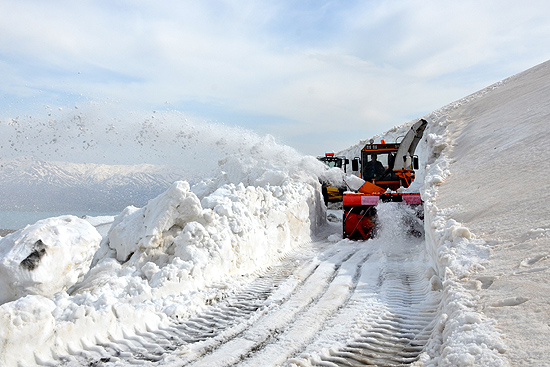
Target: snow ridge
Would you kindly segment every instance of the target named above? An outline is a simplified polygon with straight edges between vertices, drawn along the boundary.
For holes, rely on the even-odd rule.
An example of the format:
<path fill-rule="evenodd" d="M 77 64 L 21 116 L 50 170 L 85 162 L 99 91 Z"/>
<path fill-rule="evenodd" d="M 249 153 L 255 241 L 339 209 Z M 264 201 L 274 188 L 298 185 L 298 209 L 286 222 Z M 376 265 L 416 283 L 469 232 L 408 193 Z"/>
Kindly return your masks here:
<path fill-rule="evenodd" d="M 166 192 L 151 200 L 143 208 L 127 207 L 115 220 L 97 252 L 91 262 L 91 267 L 82 280 L 73 281 L 69 288 L 58 286 L 55 292 L 43 294 L 54 298 L 49 299 L 31 292 L 28 296 L 0 305 L 0 339 L 6 341 L 0 353 L 0 359 L 9 365 L 18 362 L 29 365 L 86 349 L 97 338 L 123 338 L 127 335 L 134 335 L 137 330 L 156 330 L 176 318 L 188 317 L 204 306 L 204 289 L 220 281 L 254 273 L 272 264 L 295 247 L 309 242 L 317 227 L 323 223 L 325 214 L 318 181 L 301 170 L 302 176 L 291 171 L 285 172 L 273 165 L 258 167 L 254 165 L 233 170 L 196 189 L 200 196 L 192 192 L 188 182 L 176 180 Z M 9 251 L 15 243 L 24 242 L 28 232 L 45 231 L 57 232 L 56 222 L 43 222 L 36 228 L 30 226 L 0 240 L 0 254 Z M 227 183 L 210 192 L 214 186 L 237 178 L 244 173 L 260 186 Z M 7 280 L 16 284 L 36 270 L 24 270 L 20 277 L 8 271 Z M 21 351 L 20 340 L 25 340 L 29 351 L 22 356 L 16 351 Z M 65 238 L 66 242 L 76 244 L 79 239 Z M 37 268 L 45 267 L 48 263 L 37 261 Z M 49 327 L 36 331 L 43 323 Z M 57 340 L 72 340 L 68 343 L 58 343 Z M 29 245 L 28 253 L 35 250 Z M 49 245 L 49 238 L 42 238 Z M 79 263 L 74 257 L 72 263 Z"/>

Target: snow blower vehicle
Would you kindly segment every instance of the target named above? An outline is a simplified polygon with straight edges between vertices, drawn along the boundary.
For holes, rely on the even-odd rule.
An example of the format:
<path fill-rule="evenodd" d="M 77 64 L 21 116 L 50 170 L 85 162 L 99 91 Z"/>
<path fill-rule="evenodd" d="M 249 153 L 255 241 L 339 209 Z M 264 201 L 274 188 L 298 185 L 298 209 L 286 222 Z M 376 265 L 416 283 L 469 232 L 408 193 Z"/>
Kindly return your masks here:
<path fill-rule="evenodd" d="M 330 202 L 342 202 L 342 200 L 344 189 L 343 182 L 340 187 L 336 187 L 327 182 L 321 182 L 322 186 L 322 192 L 325 204 L 326 206 Z M 341 156 L 337 156 L 333 153 L 325 153 L 324 156 L 317 157 L 317 159 L 326 164 L 330 168 L 334 168 L 334 167 L 342 169 L 346 173 L 347 166 L 350 160 L 345 157 Z"/>
<path fill-rule="evenodd" d="M 405 191 L 415 179 L 414 169 L 418 169 L 418 158 L 414 153 L 427 125 L 427 120 L 419 119 L 411 128 L 402 140 L 398 143 L 386 143 L 383 139 L 380 144 L 375 144 L 373 139 L 361 149 L 361 158 L 357 157 L 352 160 L 352 171 L 359 171 L 359 175 L 365 182 L 356 192 L 346 191 L 343 195 L 343 237 L 355 240 L 364 240 L 375 237 L 377 231 L 376 214 L 376 205 L 380 202 L 397 202 L 406 204 L 415 210 L 415 215 L 423 221 L 423 204 L 419 193 Z M 418 229 L 411 229 L 412 233 L 417 235 Z"/>

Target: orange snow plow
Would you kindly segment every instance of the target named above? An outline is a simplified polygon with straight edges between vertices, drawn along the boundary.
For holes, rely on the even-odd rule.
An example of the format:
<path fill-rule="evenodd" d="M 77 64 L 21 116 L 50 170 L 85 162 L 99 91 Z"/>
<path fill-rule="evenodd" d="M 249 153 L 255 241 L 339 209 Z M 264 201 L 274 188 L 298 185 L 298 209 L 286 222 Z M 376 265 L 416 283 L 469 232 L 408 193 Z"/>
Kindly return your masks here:
<path fill-rule="evenodd" d="M 418 217 L 423 220 L 423 214 L 422 201 L 419 193 L 404 192 L 415 179 L 414 169 L 418 169 L 418 157 L 413 154 L 422 136 L 427 124 L 426 120 L 422 119 L 414 124 L 400 143 L 387 143 L 383 140 L 377 145 L 372 139 L 361 151 L 361 157 L 355 158 L 352 162 L 352 171 L 359 171 L 359 176 L 366 182 L 355 192 L 346 191 L 343 195 L 343 237 L 355 240 L 364 240 L 374 237 L 376 233 L 376 205 L 380 202 L 400 202 L 415 208 Z"/>

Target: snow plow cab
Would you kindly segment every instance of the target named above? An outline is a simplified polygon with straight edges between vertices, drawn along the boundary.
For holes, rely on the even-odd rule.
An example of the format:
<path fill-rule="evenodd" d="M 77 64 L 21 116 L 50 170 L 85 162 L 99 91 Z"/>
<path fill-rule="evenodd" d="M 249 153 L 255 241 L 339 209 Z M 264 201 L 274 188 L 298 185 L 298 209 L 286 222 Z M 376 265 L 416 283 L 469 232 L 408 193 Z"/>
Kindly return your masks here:
<path fill-rule="evenodd" d="M 414 170 L 418 168 L 418 157 L 413 154 L 422 136 L 427 124 L 426 120 L 422 119 L 414 124 L 400 143 L 387 143 L 383 140 L 377 144 L 372 140 L 361 149 L 361 156 L 352 160 L 352 171 L 359 171 L 359 176 L 366 182 L 355 192 L 346 191 L 343 195 L 343 237 L 355 240 L 364 240 L 374 237 L 376 233 L 376 205 L 380 202 L 400 202 L 413 207 L 423 221 L 423 211 L 420 193 L 403 192 L 414 181 L 415 175 Z"/>
<path fill-rule="evenodd" d="M 322 193 L 324 200 L 326 206 L 330 202 L 342 202 L 342 200 L 344 189 L 343 185 L 339 187 L 332 186 L 329 182 L 321 182 L 322 186 Z M 317 159 L 324 163 L 330 168 L 336 167 L 342 169 L 345 173 L 350 160 L 345 157 L 341 156 L 335 156 L 335 153 L 325 153 L 324 156 L 317 157 Z"/>

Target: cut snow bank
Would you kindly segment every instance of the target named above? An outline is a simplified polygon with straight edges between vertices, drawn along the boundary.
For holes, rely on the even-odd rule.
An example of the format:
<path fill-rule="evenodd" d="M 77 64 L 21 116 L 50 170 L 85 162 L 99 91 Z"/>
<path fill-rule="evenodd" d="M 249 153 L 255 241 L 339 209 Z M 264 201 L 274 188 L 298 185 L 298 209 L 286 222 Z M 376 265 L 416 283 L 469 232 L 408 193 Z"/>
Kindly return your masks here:
<path fill-rule="evenodd" d="M 443 335 L 442 361 L 449 365 L 467 360 L 472 361 L 474 365 L 547 365 L 549 330 L 547 323 L 550 283 L 547 265 L 549 240 L 548 203 L 550 199 L 550 146 L 547 142 L 550 131 L 550 62 L 545 62 L 433 114 L 432 128 L 445 130 L 443 134 L 432 130 L 433 143 L 440 142 L 441 154 L 430 161 L 426 176 L 426 224 L 432 226 L 429 230 L 431 249 L 443 275 L 446 297 L 444 312 L 448 318 Z M 459 323 L 464 319 L 472 322 Z"/>
<path fill-rule="evenodd" d="M 440 327 L 436 329 L 426 349 L 435 353 L 426 365 L 441 366 L 508 366 L 507 360 L 503 355 L 506 349 L 499 332 L 495 327 L 494 320 L 489 319 L 481 313 L 475 302 L 476 297 L 470 291 L 470 276 L 482 268 L 489 261 L 490 249 L 484 240 L 479 239 L 466 227 L 452 218 L 452 211 L 439 209 L 438 204 L 439 188 L 451 174 L 451 162 L 449 155 L 452 150 L 456 131 L 446 114 L 461 104 L 451 105 L 431 115 L 431 122 L 428 127 L 420 154 L 424 155 L 423 161 L 427 163 L 423 172 L 424 187 L 421 192 L 424 202 L 426 249 L 432 260 L 433 266 L 437 271 L 436 277 L 431 283 L 440 286 L 443 293 L 442 302 L 439 309 Z M 475 97 L 478 98 L 489 90 L 483 90 Z"/>
<path fill-rule="evenodd" d="M 547 256 L 548 237 L 544 230 L 550 227 L 547 216 L 550 187 L 548 183 L 550 149 L 546 141 L 549 131 L 550 62 L 546 62 L 447 106 L 426 117 L 431 120 L 419 151 L 427 165 L 417 175 L 423 178 L 422 196 L 425 203 L 426 244 L 442 284 L 441 326 L 430 342 L 440 354 L 428 364 L 443 366 L 477 366 L 540 365 L 547 363 L 547 341 L 550 334 L 546 325 L 547 315 L 543 310 L 548 304 L 548 278 L 545 267 L 540 264 Z M 539 266 L 531 271 L 531 263 Z"/>

